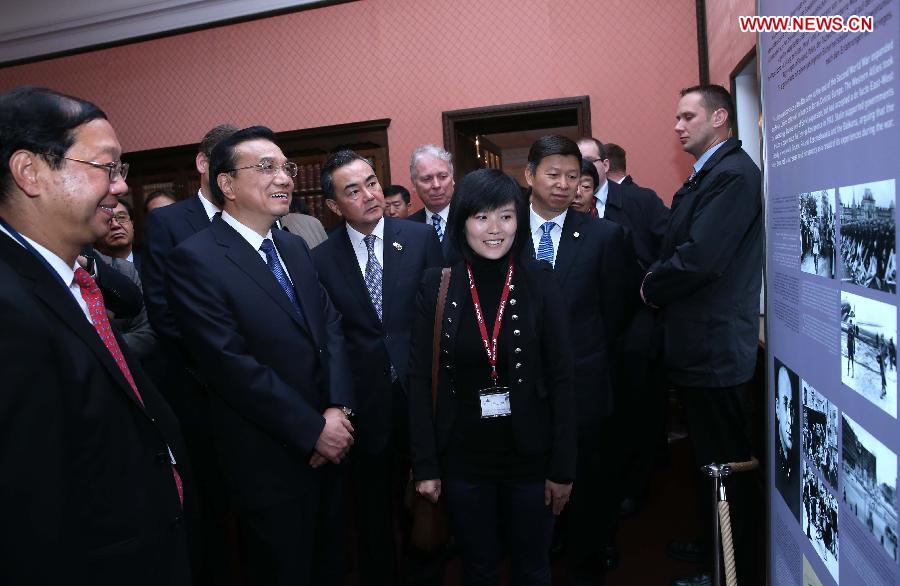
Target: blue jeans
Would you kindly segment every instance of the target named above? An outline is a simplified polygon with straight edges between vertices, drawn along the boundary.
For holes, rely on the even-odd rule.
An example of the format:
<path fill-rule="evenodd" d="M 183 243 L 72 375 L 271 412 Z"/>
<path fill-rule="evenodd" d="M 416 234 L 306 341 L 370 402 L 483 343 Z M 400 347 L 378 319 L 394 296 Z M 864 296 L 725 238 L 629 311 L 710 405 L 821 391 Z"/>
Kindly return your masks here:
<path fill-rule="evenodd" d="M 510 584 L 516 586 L 523 585 L 548 586 L 552 583 L 549 554 L 555 518 L 550 507 L 544 504 L 544 481 L 534 482 L 472 481 L 457 478 L 446 478 L 442 484 L 442 493 L 446 500 L 450 521 L 461 552 L 463 571 L 463 583 L 467 586 L 499 584 L 499 571 L 504 545 L 510 556 Z"/>

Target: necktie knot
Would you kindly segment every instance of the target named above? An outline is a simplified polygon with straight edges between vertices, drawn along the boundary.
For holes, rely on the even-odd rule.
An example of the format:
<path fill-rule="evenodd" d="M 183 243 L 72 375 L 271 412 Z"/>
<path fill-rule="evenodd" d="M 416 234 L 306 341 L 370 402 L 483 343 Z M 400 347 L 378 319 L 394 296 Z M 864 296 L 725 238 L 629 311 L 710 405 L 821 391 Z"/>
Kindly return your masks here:
<path fill-rule="evenodd" d="M 444 233 L 442 227 L 442 217 L 438 214 L 433 214 L 431 217 L 432 224 L 438 236 L 439 240 L 443 240 Z"/>
<path fill-rule="evenodd" d="M 275 250 L 274 243 L 269 239 L 264 239 L 260 246 L 260 250 L 264 252 L 268 256 L 272 254 Z"/>
<path fill-rule="evenodd" d="M 364 237 L 364 242 L 369 253 L 370 254 L 374 254 L 374 246 L 376 241 L 376 237 L 373 233 Z"/>
<path fill-rule="evenodd" d="M 547 221 L 541 225 L 542 233 L 535 258 L 541 261 L 546 261 L 553 265 L 555 261 L 555 253 L 550 231 L 557 225 L 551 221 Z"/>
<path fill-rule="evenodd" d="M 556 225 L 553 221 L 548 221 L 541 225 L 544 235 L 550 236 L 549 235 L 551 234 L 552 230 Z"/>
<path fill-rule="evenodd" d="M 88 293 L 92 293 L 97 287 L 96 282 L 84 268 L 78 267 L 75 272 L 74 280 L 80 289 Z"/>

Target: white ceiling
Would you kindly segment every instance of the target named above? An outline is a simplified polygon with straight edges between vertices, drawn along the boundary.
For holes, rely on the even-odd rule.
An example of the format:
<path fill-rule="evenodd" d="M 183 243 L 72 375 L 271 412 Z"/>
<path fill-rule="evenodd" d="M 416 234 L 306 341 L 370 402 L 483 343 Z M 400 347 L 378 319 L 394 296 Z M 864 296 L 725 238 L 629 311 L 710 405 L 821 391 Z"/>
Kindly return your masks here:
<path fill-rule="evenodd" d="M 3 0 L 0 4 L 0 64 L 153 35 L 317 3 L 321 0 L 68 0 L 27 0 L 19 1 Z"/>

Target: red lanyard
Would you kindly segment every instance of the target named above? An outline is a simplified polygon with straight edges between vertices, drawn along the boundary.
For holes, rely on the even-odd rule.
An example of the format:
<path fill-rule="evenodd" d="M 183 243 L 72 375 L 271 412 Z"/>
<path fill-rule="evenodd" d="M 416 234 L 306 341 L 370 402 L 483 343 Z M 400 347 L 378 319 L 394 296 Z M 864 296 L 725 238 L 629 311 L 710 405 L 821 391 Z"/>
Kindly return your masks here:
<path fill-rule="evenodd" d="M 470 285 L 470 291 L 480 332 L 491 370 L 491 377 L 496 387 L 498 376 L 496 368 L 497 360 L 497 341 L 510 289 L 511 281 L 514 271 L 512 258 L 510 257 L 506 279 L 501 294 L 493 331 L 492 340 L 488 338 L 484 317 L 481 308 L 471 264 L 467 263 L 467 268 Z"/>

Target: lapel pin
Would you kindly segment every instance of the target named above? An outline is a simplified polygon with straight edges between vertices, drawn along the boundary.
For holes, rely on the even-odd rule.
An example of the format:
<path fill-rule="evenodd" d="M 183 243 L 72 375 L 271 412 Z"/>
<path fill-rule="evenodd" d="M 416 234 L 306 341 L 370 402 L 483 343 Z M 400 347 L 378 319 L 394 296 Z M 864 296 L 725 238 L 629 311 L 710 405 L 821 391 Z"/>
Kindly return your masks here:
<path fill-rule="evenodd" d="M 573 233 L 573 237 L 576 239 L 578 239 L 580 237 L 580 233 L 576 231 L 576 232 Z"/>
<path fill-rule="evenodd" d="M 398 251 L 402 251 L 403 249 L 402 245 L 401 244 L 397 242 L 393 242 L 393 247 Z"/>

